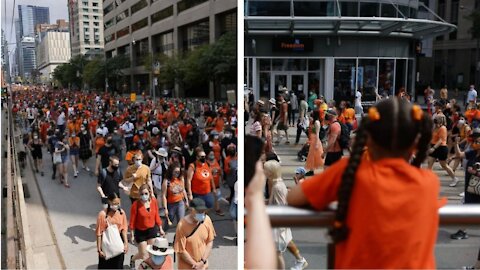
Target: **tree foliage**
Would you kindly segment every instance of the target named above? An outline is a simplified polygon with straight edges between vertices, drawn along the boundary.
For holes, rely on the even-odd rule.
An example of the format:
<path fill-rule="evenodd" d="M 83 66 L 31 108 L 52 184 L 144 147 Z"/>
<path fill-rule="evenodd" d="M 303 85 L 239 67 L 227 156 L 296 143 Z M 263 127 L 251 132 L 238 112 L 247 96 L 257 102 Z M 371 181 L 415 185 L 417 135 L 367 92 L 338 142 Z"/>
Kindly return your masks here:
<path fill-rule="evenodd" d="M 480 39 L 480 11 L 478 10 L 474 11 L 466 18 L 472 21 L 472 25 L 469 31 L 472 35 L 472 38 L 475 39 Z"/>

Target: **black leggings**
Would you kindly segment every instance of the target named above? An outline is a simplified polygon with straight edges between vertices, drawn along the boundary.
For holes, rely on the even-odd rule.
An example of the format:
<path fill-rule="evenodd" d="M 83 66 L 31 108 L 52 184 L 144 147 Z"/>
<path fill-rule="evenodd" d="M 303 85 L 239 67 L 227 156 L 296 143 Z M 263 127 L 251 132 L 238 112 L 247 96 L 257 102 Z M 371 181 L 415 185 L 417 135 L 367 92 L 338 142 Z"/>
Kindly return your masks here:
<path fill-rule="evenodd" d="M 52 163 L 53 173 L 53 178 L 55 178 L 56 174 L 56 170 L 57 166 L 58 165 L 54 164 L 53 159 L 53 153 L 51 156 Z"/>
<path fill-rule="evenodd" d="M 300 139 L 300 134 L 301 136 L 302 131 L 306 134 L 307 138 L 307 140 L 309 135 L 307 131 L 307 130 L 303 128 L 298 125 L 297 126 L 297 130 L 296 139 L 295 143 L 298 144 Z"/>

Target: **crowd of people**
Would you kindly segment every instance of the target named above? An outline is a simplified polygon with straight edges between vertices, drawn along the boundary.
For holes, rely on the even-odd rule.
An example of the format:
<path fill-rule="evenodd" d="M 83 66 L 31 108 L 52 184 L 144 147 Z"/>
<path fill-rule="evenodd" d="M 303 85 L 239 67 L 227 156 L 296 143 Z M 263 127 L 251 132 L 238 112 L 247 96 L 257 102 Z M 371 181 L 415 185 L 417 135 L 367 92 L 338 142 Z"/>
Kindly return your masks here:
<path fill-rule="evenodd" d="M 436 173 L 432 172 L 434 163 L 438 162 L 451 179 L 449 186 L 454 187 L 463 181 L 457 177 L 456 171 L 461 164 L 465 172 L 464 191 L 459 194 L 465 204 L 480 203 L 480 120 L 480 109 L 477 103 L 477 92 L 472 84 L 467 94 L 466 102 L 463 107 L 454 99 L 448 99 L 448 89 L 441 89 L 439 98 L 433 100 L 434 92 L 431 88 L 426 88 L 426 108 L 413 104 L 407 96 L 401 93 L 395 97 L 380 98 L 375 105 L 365 110 L 358 102 L 358 95 L 354 107 L 347 101 L 327 103 L 323 97 L 311 92 L 308 99 L 301 92 L 294 101 L 298 104 L 290 105 L 289 97 L 296 96 L 285 89 L 274 99 L 254 101 L 251 92 L 245 94 L 246 118 L 252 119 L 246 133 L 263 141 L 261 157 L 251 184 L 257 186 L 264 182 L 265 187 L 258 190 L 246 186 L 245 197 L 247 211 L 262 208 L 254 205 L 262 203 L 258 198 L 262 198 L 271 205 L 289 205 L 301 207 L 312 207 L 321 211 L 337 200 L 335 222 L 330 234 L 336 246 L 335 268 L 435 268 L 434 248 L 438 226 L 438 207 L 445 205 L 444 201 L 438 201 L 440 190 L 440 181 Z M 289 191 L 285 186 L 280 169 L 282 157 L 276 153 L 275 147 L 280 144 L 282 131 L 295 127 L 291 123 L 286 123 L 290 107 L 299 109 L 293 111 L 297 132 L 295 146 L 299 143 L 302 132 L 308 139 L 297 155 L 305 165 L 296 169 L 293 178 L 295 185 Z M 272 267 L 284 267 L 283 254 L 293 237 L 289 228 L 274 228 L 273 233 L 273 249 L 277 251 L 277 259 L 273 258 L 267 247 L 262 251 L 272 259 Z M 295 246 L 291 252 L 297 259 L 292 269 L 304 269 L 308 264 Z M 462 229 L 451 235 L 451 239 L 466 239 L 469 235 Z M 247 267 L 267 264 L 247 257 Z M 398 248 L 389 240 L 394 238 L 402 240 Z M 367 250 L 361 247 L 368 242 L 374 244 Z M 480 269 L 480 250 L 477 263 L 473 268 Z M 250 240 L 247 226 L 247 256 Z M 413 258 L 416 254 L 422 254 L 421 259 Z M 377 228 L 386 228 L 379 233 Z M 261 213 L 253 211 L 253 216 Z"/>
<path fill-rule="evenodd" d="M 225 216 L 220 204 L 227 204 L 236 230 L 237 188 L 237 114 L 235 106 L 225 103 L 204 102 L 191 99 L 132 100 L 128 97 L 79 91 L 54 90 L 39 87 L 12 91 L 12 111 L 14 118 L 23 129 L 23 143 L 34 159 L 35 172 L 43 176 L 49 168 L 45 168 L 43 149 L 47 150 L 51 157 L 52 169 L 51 179 L 70 189 L 72 181 L 69 176 L 77 177 L 87 175 L 97 177 L 96 189 L 99 195 L 99 209 L 96 232 L 99 269 L 112 269 L 123 268 L 124 255 L 128 250 L 128 242 L 136 243 L 139 251 L 130 257 L 130 269 L 137 269 L 137 264 L 142 269 L 173 269 L 173 264 L 169 256 L 172 252 L 165 243 L 165 232 L 175 226 L 176 234 L 173 247 L 179 261 L 179 269 L 206 269 L 215 234 L 213 223 L 207 213 L 209 209 L 214 209 L 217 216 Z M 121 206 L 120 193 L 128 194 L 131 204 L 129 220 Z M 116 237 L 123 244 L 122 253 L 114 252 Z M 110 225 L 116 225 L 117 230 L 111 238 Z M 130 240 L 126 237 L 130 231 Z"/>

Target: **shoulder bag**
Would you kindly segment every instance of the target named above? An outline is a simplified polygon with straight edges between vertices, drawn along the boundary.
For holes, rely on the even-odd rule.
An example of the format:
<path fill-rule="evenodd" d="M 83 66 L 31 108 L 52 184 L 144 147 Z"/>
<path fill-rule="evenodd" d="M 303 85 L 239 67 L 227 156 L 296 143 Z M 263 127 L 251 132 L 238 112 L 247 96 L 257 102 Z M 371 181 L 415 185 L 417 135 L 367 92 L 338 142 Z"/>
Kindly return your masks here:
<path fill-rule="evenodd" d="M 470 178 L 468 187 L 467 188 L 467 192 L 472 193 L 470 194 L 480 195 L 480 177 L 472 175 Z"/>
<path fill-rule="evenodd" d="M 102 251 L 103 251 L 105 255 L 105 259 L 108 260 L 119 255 L 124 252 L 124 245 L 122 240 L 120 234 L 119 230 L 116 224 L 112 224 L 108 221 L 107 214 L 106 215 L 107 229 L 103 232 L 102 237 Z"/>

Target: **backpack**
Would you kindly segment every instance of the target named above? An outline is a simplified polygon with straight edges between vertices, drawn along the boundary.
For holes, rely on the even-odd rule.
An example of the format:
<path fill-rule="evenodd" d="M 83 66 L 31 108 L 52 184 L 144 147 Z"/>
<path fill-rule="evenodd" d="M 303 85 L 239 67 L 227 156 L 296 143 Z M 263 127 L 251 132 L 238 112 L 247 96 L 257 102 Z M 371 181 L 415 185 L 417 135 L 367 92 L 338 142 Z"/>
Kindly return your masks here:
<path fill-rule="evenodd" d="M 350 131 L 348 127 L 344 124 L 338 121 L 337 122 L 341 128 L 341 132 L 339 138 L 338 136 L 337 140 L 339 144 L 342 149 L 345 149 L 349 147 L 350 139 Z"/>

